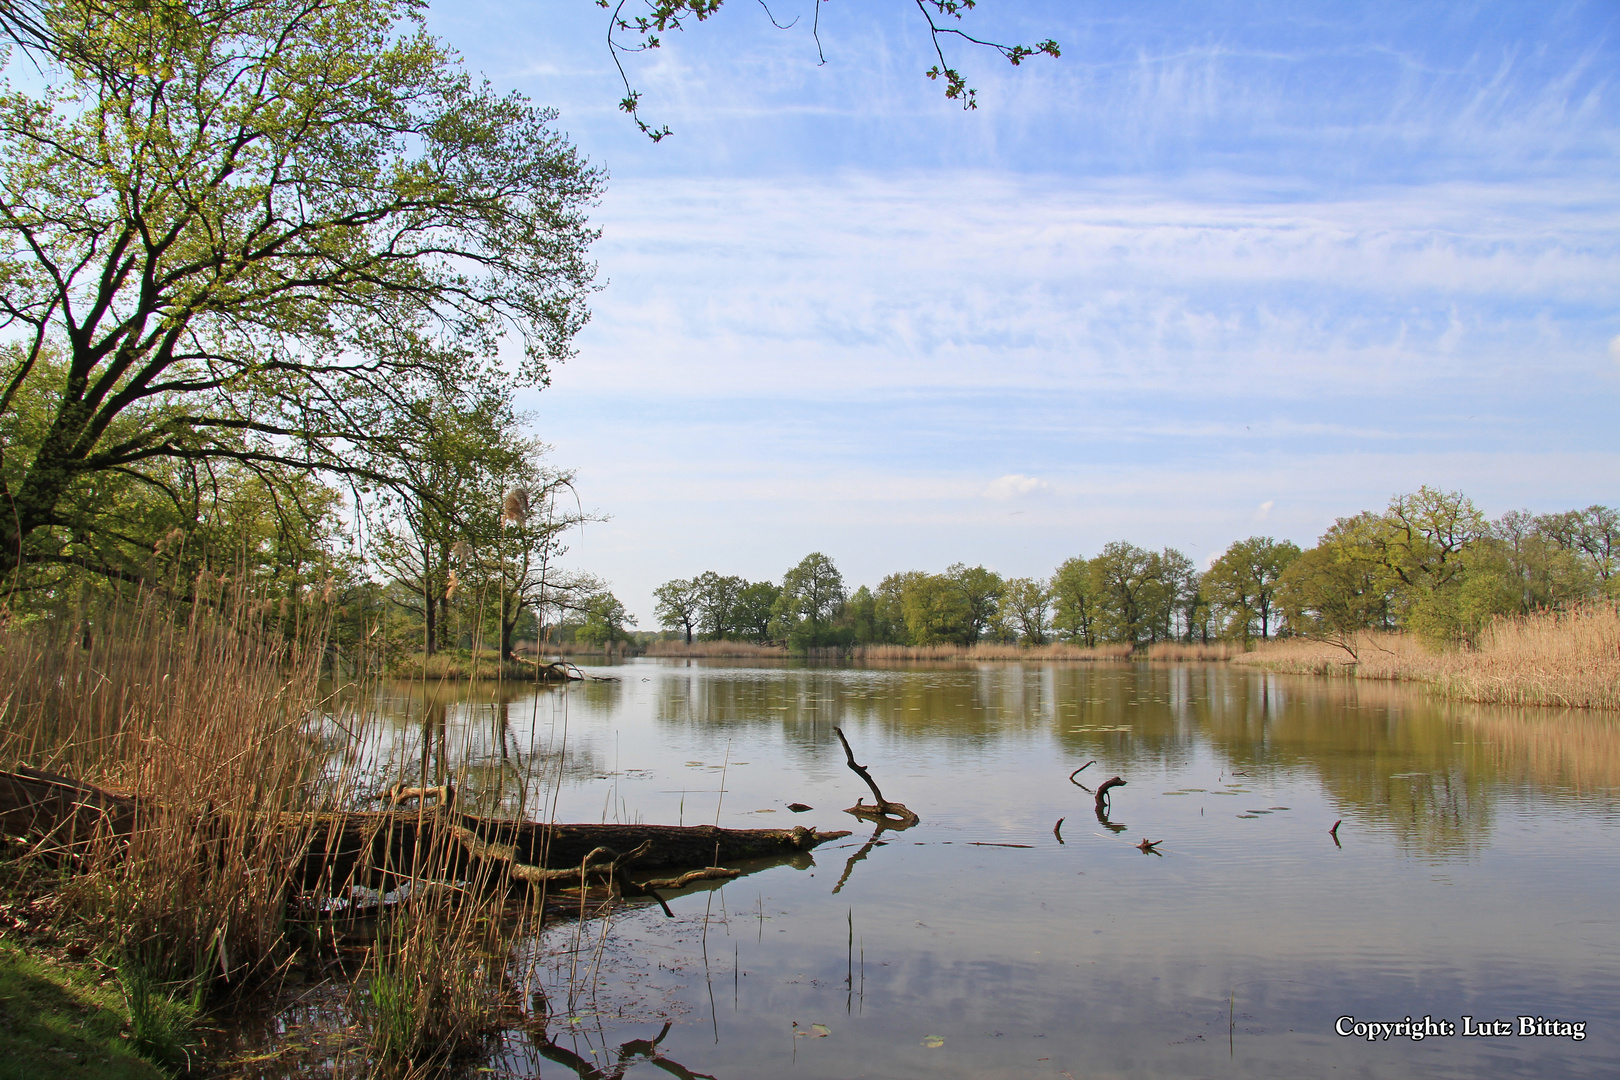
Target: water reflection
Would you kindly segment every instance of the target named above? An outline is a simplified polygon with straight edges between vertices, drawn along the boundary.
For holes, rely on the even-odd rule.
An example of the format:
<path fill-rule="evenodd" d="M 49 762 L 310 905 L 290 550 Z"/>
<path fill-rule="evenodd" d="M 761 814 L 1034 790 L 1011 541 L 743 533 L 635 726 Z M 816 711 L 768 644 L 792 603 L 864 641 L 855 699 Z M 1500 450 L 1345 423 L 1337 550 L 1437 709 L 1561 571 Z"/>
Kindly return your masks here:
<path fill-rule="evenodd" d="M 591 1032 L 571 1027 L 556 1036 L 549 1035 L 543 1021 L 528 1032 L 533 1050 L 542 1058 L 563 1065 L 583 1080 L 620 1080 L 632 1066 L 644 1062 L 682 1080 L 717 1080 L 711 1074 L 695 1072 L 662 1054 L 660 1046 L 669 1034 L 674 1022 L 665 1021 L 659 1033 L 651 1039 L 637 1038 L 625 1041 L 609 1052 L 605 1046 L 592 1046 Z M 509 1048 L 504 1055 L 508 1069 L 517 1068 L 518 1075 L 539 1076 L 538 1062 L 525 1062 Z"/>
<path fill-rule="evenodd" d="M 1620 727 L 1611 715 L 1479 707 L 1440 701 L 1413 687 L 1342 680 L 1307 680 L 1218 666 L 984 664 L 967 670 L 818 669 L 761 672 L 733 669 L 707 671 L 695 664 L 678 672 L 658 671 L 656 720 L 679 728 L 780 729 L 791 746 L 820 755 L 833 725 L 863 725 L 912 746 L 940 741 L 970 747 L 1022 735 L 1051 733 L 1063 751 L 1077 761 L 1101 756 L 1132 769 L 1172 770 L 1187 766 L 1203 746 L 1218 751 L 1232 775 L 1256 780 L 1306 770 L 1347 813 L 1388 825 L 1411 848 L 1434 853 L 1465 853 L 1492 828 L 1496 802 L 1524 786 L 1558 799 L 1571 794 L 1609 796 L 1620 783 Z"/>
<path fill-rule="evenodd" d="M 639 662 L 611 669 L 623 682 L 546 687 L 387 691 L 394 719 L 369 758 L 408 779 L 453 776 L 485 812 L 749 827 L 851 827 L 841 811 L 863 793 L 832 730 L 841 727 L 885 794 L 922 814 L 922 824 L 904 832 L 868 826 L 821 857 L 671 899 L 675 920 L 624 910 L 595 937 L 577 925 L 532 948 L 557 957 L 546 988 L 569 1012 L 507 1033 L 490 1064 L 509 1074 L 759 1076 L 790 1068 L 803 1077 L 897 1076 L 1188 1075 L 1606 1075 L 1620 1048 L 1620 930 L 1611 909 L 1620 874 L 1620 720 L 1613 715 L 1485 708 L 1440 701 L 1408 686 L 1275 676 L 1222 665 L 969 664 L 932 667 L 735 666 L 698 662 Z M 1589 1039 L 1353 1046 L 1330 1031 L 1346 1011 L 1367 1017 L 1553 1014 L 1590 1021 Z M 862 1011 L 848 1012 L 854 957 L 864 958 Z M 1128 782 L 1099 807 L 1095 788 L 1114 775 Z"/>

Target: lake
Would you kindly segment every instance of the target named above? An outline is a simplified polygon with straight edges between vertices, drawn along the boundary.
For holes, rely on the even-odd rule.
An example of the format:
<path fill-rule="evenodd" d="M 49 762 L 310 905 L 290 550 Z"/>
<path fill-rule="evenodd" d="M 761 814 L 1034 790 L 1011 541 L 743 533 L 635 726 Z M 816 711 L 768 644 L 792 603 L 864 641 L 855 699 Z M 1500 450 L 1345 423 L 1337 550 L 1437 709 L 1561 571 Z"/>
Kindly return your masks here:
<path fill-rule="evenodd" d="M 1620 1062 L 1620 716 L 1441 702 L 1413 687 L 1281 676 L 1222 664 L 736 665 L 721 661 L 641 660 L 588 672 L 617 680 L 505 694 L 436 694 L 439 747 L 462 777 L 467 809 L 490 813 L 514 806 L 520 789 L 559 820 L 715 824 L 734 828 L 813 826 L 854 834 L 819 849 L 672 899 L 668 920 L 656 906 L 621 907 L 609 918 L 555 924 L 528 952 L 553 1016 L 544 1032 L 512 1031 L 481 1066 L 484 1076 L 902 1077 L 1612 1076 Z M 905 803 L 921 817 L 920 825 L 882 833 L 841 810 L 871 795 L 848 768 L 833 729 L 839 726 L 889 799 Z M 421 690 L 395 689 L 392 751 L 410 761 L 420 740 Z M 1432 1019 L 1428 1036 L 1372 1039 L 1354 1025 Z M 1106 824 L 1096 814 L 1089 788 L 1118 775 Z"/>

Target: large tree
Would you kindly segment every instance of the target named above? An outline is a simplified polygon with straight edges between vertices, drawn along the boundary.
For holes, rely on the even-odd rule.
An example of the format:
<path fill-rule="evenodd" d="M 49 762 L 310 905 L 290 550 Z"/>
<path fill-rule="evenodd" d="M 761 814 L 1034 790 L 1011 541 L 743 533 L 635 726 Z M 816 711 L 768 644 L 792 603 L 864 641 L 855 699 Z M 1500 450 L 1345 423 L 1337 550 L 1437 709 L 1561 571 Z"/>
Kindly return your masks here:
<path fill-rule="evenodd" d="M 516 383 L 541 384 L 587 317 L 592 232 L 584 218 L 603 181 L 550 126 L 554 114 L 470 80 L 452 54 L 422 30 L 420 6 L 408 0 L 153 0 L 139 4 L 92 0 L 0 2 L 0 27 L 16 42 L 11 63 L 27 70 L 0 98 L 0 320 L 18 343 L 0 374 L 0 419 L 25 404 L 39 412 L 25 439 L 0 447 L 0 573 L 52 552 L 51 533 L 95 530 L 102 521 L 70 519 L 73 494 L 112 474 L 160 484 L 164 462 L 227 459 L 390 481 L 409 474 L 381 419 L 391 404 L 463 387 L 510 334 L 523 343 L 508 375 Z"/>
<path fill-rule="evenodd" d="M 1083 557 L 1078 556 L 1064 561 L 1054 572 L 1051 583 L 1054 604 L 1053 629 L 1065 639 L 1089 648 L 1097 644 L 1096 627 L 1098 600 L 1090 562 Z"/>
<path fill-rule="evenodd" d="M 703 613 L 703 593 L 696 579 L 673 579 L 657 587 L 654 592 L 657 603 L 655 616 L 664 628 L 683 632 L 686 644 L 692 644 L 694 627 L 698 625 Z"/>
<path fill-rule="evenodd" d="M 829 629 L 848 598 L 841 573 L 829 557 L 819 552 L 812 552 L 785 574 L 776 604 L 776 616 L 785 637 L 798 647 L 817 647 L 829 644 Z"/>
<path fill-rule="evenodd" d="M 1006 581 L 1000 612 L 1004 625 L 1016 632 L 1027 645 L 1046 645 L 1049 625 L 1049 610 L 1053 593 L 1048 583 L 1040 580 L 1020 577 Z"/>
<path fill-rule="evenodd" d="M 1219 607 L 1228 636 L 1238 637 L 1247 642 L 1256 631 L 1263 640 L 1268 639 L 1281 613 L 1277 598 L 1279 582 L 1288 565 L 1301 554 L 1299 547 L 1290 541 L 1278 541 L 1271 537 L 1252 537 L 1234 543 L 1212 563 L 1202 582 L 1211 601 Z"/>

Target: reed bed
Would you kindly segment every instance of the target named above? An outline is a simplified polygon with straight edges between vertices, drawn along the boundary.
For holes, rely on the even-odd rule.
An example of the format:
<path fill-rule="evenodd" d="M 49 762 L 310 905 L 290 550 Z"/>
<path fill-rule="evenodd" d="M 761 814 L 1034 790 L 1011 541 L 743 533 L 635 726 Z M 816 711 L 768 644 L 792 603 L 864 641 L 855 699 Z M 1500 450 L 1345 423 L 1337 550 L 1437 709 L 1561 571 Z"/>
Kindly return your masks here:
<path fill-rule="evenodd" d="M 1244 643 L 1235 641 L 1202 643 L 1160 642 L 1148 646 L 1145 653 L 1147 659 L 1155 661 L 1184 662 L 1211 662 L 1230 661 L 1245 654 L 1247 648 Z"/>
<path fill-rule="evenodd" d="M 947 644 L 925 646 L 881 645 L 857 646 L 853 652 L 853 659 L 868 661 L 953 660 L 964 661 L 1114 661 L 1131 659 L 1132 647 L 1126 644 L 1085 647 L 1062 643 L 1032 646 L 986 642 L 971 645 Z"/>
<path fill-rule="evenodd" d="M 766 645 L 747 642 L 716 640 L 687 643 L 683 641 L 653 641 L 648 644 L 645 655 L 655 657 L 684 658 L 723 658 L 778 659 L 788 656 L 787 647 L 779 645 Z"/>
<path fill-rule="evenodd" d="M 0 631 L 0 757 L 9 765 L 26 763 L 138 796 L 143 808 L 127 841 L 98 843 L 81 852 L 60 893 L 65 910 L 105 942 L 116 944 L 120 962 L 162 984 L 251 981 L 274 970 L 285 959 L 288 862 L 302 849 L 316 809 L 306 717 L 317 696 L 320 650 L 309 641 L 289 643 L 277 630 L 275 612 L 256 597 L 225 587 L 212 605 L 196 604 L 179 619 L 155 594 L 80 617 L 72 627 L 43 623 Z M 272 817 L 283 827 L 263 828 Z"/>
<path fill-rule="evenodd" d="M 528 899 L 482 881 L 448 882 L 429 860 L 419 861 L 410 881 L 392 881 L 397 896 L 359 967 L 341 962 L 334 922 L 309 906 L 321 897 L 299 895 L 296 873 L 324 810 L 364 804 L 390 771 L 407 767 L 379 753 L 374 717 L 336 712 L 318 680 L 324 647 L 318 620 L 304 622 L 308 633 L 289 638 L 283 611 L 244 589 L 216 586 L 210 598 L 183 608 L 153 592 L 74 617 L 0 626 L 0 766 L 43 768 L 136 797 L 134 826 L 118 836 L 107 830 L 67 849 L 41 844 L 7 853 L 6 891 L 30 889 L 56 913 L 58 935 L 93 943 L 94 958 L 117 971 L 131 1017 L 131 1041 L 144 1055 L 170 1068 L 187 1069 L 198 1044 L 189 1026 L 206 1009 L 229 1009 L 274 986 L 293 968 L 319 977 L 335 964 L 353 980 L 354 1012 L 364 1021 L 365 1045 L 352 1050 L 363 1074 L 424 1075 L 483 1041 L 515 998 L 506 962 L 530 912 Z"/>
<path fill-rule="evenodd" d="M 508 681 L 518 682 L 535 680 L 541 667 L 534 661 L 521 660 L 502 661 L 497 650 L 489 649 L 476 652 L 461 650 L 439 652 L 425 658 L 419 652 L 395 661 L 388 674 L 397 679 Z"/>
<path fill-rule="evenodd" d="M 1445 696 L 1464 701 L 1508 705 L 1555 706 L 1584 709 L 1620 709 L 1620 610 L 1608 605 L 1592 605 L 1561 612 L 1542 612 L 1523 617 L 1497 620 L 1484 631 L 1476 647 L 1434 650 L 1409 635 L 1365 632 L 1349 642 L 1356 655 L 1339 646 L 1303 639 L 1290 639 L 1263 646 L 1232 660 L 1280 672 L 1351 675 L 1365 679 L 1404 680 L 1428 683 Z"/>
<path fill-rule="evenodd" d="M 550 657 L 587 657 L 622 658 L 642 654 L 642 647 L 633 642 L 622 641 L 609 645 L 601 645 L 573 642 L 541 642 L 525 641 L 514 645 L 514 651 L 527 657 L 544 659 Z"/>

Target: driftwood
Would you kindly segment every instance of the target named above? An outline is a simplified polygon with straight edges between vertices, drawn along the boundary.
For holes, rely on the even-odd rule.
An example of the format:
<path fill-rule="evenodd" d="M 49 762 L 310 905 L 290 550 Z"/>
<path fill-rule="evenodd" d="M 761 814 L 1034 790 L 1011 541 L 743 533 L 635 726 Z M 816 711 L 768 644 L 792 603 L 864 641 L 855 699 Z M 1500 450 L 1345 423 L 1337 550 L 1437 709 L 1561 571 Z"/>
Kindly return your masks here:
<path fill-rule="evenodd" d="M 848 767 L 858 775 L 869 787 L 876 801 L 875 806 L 867 807 L 859 797 L 856 805 L 844 811 L 861 818 L 879 823 L 888 828 L 899 830 L 909 828 L 917 824 L 921 818 L 902 804 L 886 800 L 865 767 L 856 762 L 848 740 L 837 726 L 833 728 L 845 752 Z"/>
<path fill-rule="evenodd" d="M 432 809 L 264 815 L 253 827 L 291 837 L 303 850 L 292 861 L 292 885 L 325 896 L 344 895 L 352 885 L 374 887 L 402 879 L 470 880 L 517 887 L 598 880 L 625 894 L 659 898 L 655 890 L 678 888 L 697 880 L 737 876 L 741 871 L 715 864 L 804 852 L 849 832 L 818 832 L 811 828 L 738 830 L 701 826 L 551 824 L 478 818 L 442 804 Z M 154 800 L 101 788 L 64 776 L 26 767 L 0 773 L 0 833 L 21 837 L 37 850 L 67 858 L 128 837 L 156 805 Z M 678 877 L 636 882 L 628 878 L 624 868 L 634 860 L 640 869 L 703 867 Z M 200 829 L 230 824 L 217 815 L 197 823 Z M 398 795 L 444 794 L 430 790 Z"/>
<path fill-rule="evenodd" d="M 456 792 L 452 785 L 447 784 L 430 787 L 408 787 L 403 779 L 378 794 L 374 798 L 394 806 L 413 799 L 425 801 L 429 797 L 435 798 L 440 806 L 453 806 Z"/>

